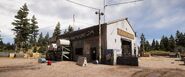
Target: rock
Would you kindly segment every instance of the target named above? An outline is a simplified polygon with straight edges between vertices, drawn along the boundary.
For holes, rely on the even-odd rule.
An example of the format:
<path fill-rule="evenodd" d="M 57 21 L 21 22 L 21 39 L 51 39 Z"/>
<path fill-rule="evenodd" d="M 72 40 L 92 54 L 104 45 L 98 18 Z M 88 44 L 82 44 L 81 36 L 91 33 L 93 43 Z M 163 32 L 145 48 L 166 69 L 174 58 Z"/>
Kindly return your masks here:
<path fill-rule="evenodd" d="M 87 66 L 87 59 L 88 58 L 79 56 L 77 61 L 77 65 L 83 66 Z"/>

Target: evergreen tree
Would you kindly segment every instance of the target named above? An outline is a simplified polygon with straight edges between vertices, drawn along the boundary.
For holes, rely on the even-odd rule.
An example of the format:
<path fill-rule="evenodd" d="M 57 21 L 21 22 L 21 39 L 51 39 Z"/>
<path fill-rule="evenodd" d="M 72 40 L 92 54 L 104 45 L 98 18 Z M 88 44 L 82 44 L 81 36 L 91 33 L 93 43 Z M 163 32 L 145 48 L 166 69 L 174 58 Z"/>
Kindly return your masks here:
<path fill-rule="evenodd" d="M 73 27 L 70 25 L 69 24 L 68 31 L 69 33 L 74 31 Z"/>
<path fill-rule="evenodd" d="M 169 42 L 168 37 L 165 37 L 163 41 L 164 45 L 165 51 L 169 51 L 170 50 L 169 46 Z"/>
<path fill-rule="evenodd" d="M 46 47 L 45 46 L 41 46 L 38 50 L 39 53 L 45 53 L 46 49 Z"/>
<path fill-rule="evenodd" d="M 53 37 L 56 42 L 58 40 L 61 33 L 60 27 L 60 23 L 58 22 L 56 26 L 54 31 L 52 39 Z"/>
<path fill-rule="evenodd" d="M 155 45 L 155 50 L 159 50 L 160 48 L 159 42 L 156 40 Z"/>
<path fill-rule="evenodd" d="M 160 50 L 165 50 L 164 43 L 164 38 L 166 37 L 162 36 L 160 43 Z"/>
<path fill-rule="evenodd" d="M 15 39 L 16 49 L 21 49 L 21 52 L 23 50 L 25 52 L 27 48 L 27 44 L 28 46 L 27 42 L 30 34 L 30 28 L 29 19 L 27 18 L 29 11 L 28 13 L 29 9 L 28 9 L 26 4 L 24 4 L 17 13 L 17 15 L 15 17 L 14 23 L 13 21 L 12 24 L 14 27 L 12 30 L 14 31 L 16 35 L 15 34 Z"/>
<path fill-rule="evenodd" d="M 146 41 L 145 44 L 145 49 L 146 51 L 150 51 L 151 50 L 150 45 L 148 41 Z"/>
<path fill-rule="evenodd" d="M 140 52 L 141 50 L 140 54 L 143 54 L 141 53 L 145 52 L 145 45 L 144 47 L 145 43 L 146 40 L 144 35 L 143 32 L 140 38 L 141 39 L 140 44 Z"/>
<path fill-rule="evenodd" d="M 0 52 L 4 49 L 4 45 L 3 41 L 0 41 Z"/>
<path fill-rule="evenodd" d="M 4 49 L 5 50 L 13 50 L 14 49 L 14 45 L 9 43 L 9 42 L 3 45 L 5 46 Z"/>
<path fill-rule="evenodd" d="M 64 31 L 64 34 L 68 32 L 66 28 Z"/>
<path fill-rule="evenodd" d="M 182 37 L 181 41 L 182 39 L 182 46 L 185 47 L 185 33 L 183 33 Z"/>
<path fill-rule="evenodd" d="M 46 50 L 47 46 L 49 43 L 49 33 L 47 31 L 47 35 L 46 33 L 45 37 L 43 37 L 42 31 L 39 36 L 38 43 L 38 44 L 40 47 L 38 50 L 39 53 L 44 53 Z"/>
<path fill-rule="evenodd" d="M 4 44 L 2 40 L 0 40 L 0 46 L 4 46 L 2 45 Z"/>
<path fill-rule="evenodd" d="M 38 30 L 39 32 L 38 28 L 39 28 L 37 24 L 39 23 L 37 22 L 35 16 L 33 15 L 32 17 L 30 26 L 31 28 L 29 29 L 31 29 L 30 33 L 31 31 L 30 42 L 32 46 L 34 46 L 32 45 L 36 46 L 36 40 L 37 42 L 36 38 L 37 40 Z"/>
<path fill-rule="evenodd" d="M 41 32 L 38 39 L 38 45 L 41 46 L 43 45 L 43 38 L 44 40 L 43 36 L 42 32 Z"/>
<path fill-rule="evenodd" d="M 171 52 L 175 50 L 174 49 L 176 46 L 174 37 L 171 35 L 169 39 L 169 48 L 171 49 L 169 49 Z"/>
<path fill-rule="evenodd" d="M 34 47 L 32 52 L 36 53 L 37 51 L 37 47 Z"/>
<path fill-rule="evenodd" d="M 2 51 L 4 47 L 4 44 L 1 37 L 1 33 L 0 36 L 0 51 Z M 0 30 L 0 32 L 1 32 L 1 31 Z"/>
<path fill-rule="evenodd" d="M 2 41 L 2 38 L 0 33 L 0 41 Z M 1 32 L 1 31 L 0 30 L 0 32 Z"/>
<path fill-rule="evenodd" d="M 176 34 L 176 40 L 175 40 L 177 45 L 180 45 L 180 38 L 181 36 L 179 31 L 177 29 Z"/>
<path fill-rule="evenodd" d="M 45 46 L 49 45 L 49 34 L 48 31 L 44 39 L 44 45 L 47 45 Z"/>
<path fill-rule="evenodd" d="M 181 46 L 183 46 L 184 40 L 184 36 L 182 32 L 179 32 L 177 29 L 176 36 L 176 45 Z"/>
<path fill-rule="evenodd" d="M 156 44 L 156 43 L 155 39 L 153 39 L 152 44 L 151 48 L 152 46 L 152 50 L 155 50 L 156 46 L 155 48 Z"/>

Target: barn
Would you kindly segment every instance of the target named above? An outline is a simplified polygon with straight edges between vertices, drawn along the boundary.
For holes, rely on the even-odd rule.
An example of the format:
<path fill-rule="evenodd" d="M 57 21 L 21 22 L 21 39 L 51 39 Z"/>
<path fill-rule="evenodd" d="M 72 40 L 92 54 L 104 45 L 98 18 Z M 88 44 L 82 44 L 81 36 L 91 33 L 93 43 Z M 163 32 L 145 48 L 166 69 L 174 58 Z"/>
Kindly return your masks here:
<path fill-rule="evenodd" d="M 88 62 L 91 62 L 97 60 L 101 60 L 99 61 L 103 62 L 107 61 L 111 56 L 113 56 L 113 60 L 116 61 L 117 57 L 120 56 L 136 56 L 138 55 L 138 51 L 136 43 L 136 33 L 131 25 L 128 20 L 128 18 L 122 18 L 124 19 L 120 19 L 116 20 L 101 24 L 101 52 L 99 52 L 99 25 L 96 25 L 86 28 L 72 32 L 63 34 L 59 37 L 62 39 L 65 39 L 70 40 L 71 44 L 71 54 L 72 60 L 76 61 L 78 57 L 78 56 L 82 56 L 86 57 Z M 110 52 L 112 55 L 108 55 Z"/>

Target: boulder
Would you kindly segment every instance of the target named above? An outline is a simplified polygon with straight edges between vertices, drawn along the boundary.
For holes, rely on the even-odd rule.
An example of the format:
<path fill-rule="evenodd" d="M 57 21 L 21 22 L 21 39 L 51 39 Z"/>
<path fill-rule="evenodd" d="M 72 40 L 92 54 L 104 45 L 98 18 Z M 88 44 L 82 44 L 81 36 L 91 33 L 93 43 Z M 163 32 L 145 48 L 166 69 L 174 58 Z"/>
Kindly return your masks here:
<path fill-rule="evenodd" d="M 85 57 L 79 56 L 77 61 L 77 65 L 83 66 L 87 66 L 87 58 Z"/>

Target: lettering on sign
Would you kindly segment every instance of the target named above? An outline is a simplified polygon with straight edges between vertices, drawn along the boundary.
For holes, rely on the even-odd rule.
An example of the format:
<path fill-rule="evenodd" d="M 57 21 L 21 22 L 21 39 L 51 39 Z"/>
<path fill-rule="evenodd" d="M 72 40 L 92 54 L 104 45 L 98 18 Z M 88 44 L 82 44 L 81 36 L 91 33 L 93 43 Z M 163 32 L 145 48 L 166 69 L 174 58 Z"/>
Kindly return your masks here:
<path fill-rule="evenodd" d="M 88 31 L 84 33 L 74 36 L 70 38 L 71 40 L 80 39 L 91 36 L 95 35 L 95 33 L 92 29 L 91 31 Z"/>
<path fill-rule="evenodd" d="M 134 39 L 134 35 L 123 30 L 119 29 L 117 29 L 117 34 L 121 36 L 128 37 L 126 38 Z"/>

